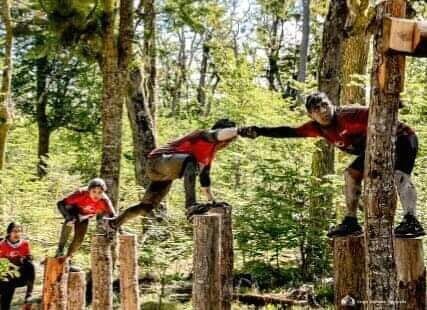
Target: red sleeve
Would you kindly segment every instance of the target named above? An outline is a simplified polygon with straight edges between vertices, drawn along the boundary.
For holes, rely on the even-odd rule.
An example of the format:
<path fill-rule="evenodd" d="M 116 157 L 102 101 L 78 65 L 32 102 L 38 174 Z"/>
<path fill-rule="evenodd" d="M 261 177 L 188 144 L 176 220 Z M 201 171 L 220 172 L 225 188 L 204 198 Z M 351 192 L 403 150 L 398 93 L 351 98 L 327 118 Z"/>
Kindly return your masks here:
<path fill-rule="evenodd" d="M 104 209 L 106 214 L 108 215 L 112 215 L 112 216 L 116 215 L 116 213 L 111 201 L 108 196 L 104 193 L 102 199 L 104 203 Z"/>
<path fill-rule="evenodd" d="M 2 240 L 0 243 L 0 258 L 7 258 L 7 253 L 4 247 L 4 243 Z"/>
<path fill-rule="evenodd" d="M 298 137 L 317 137 L 321 136 L 321 132 L 319 131 L 317 123 L 313 121 L 310 121 L 300 126 L 295 128 L 295 132 Z"/>
<path fill-rule="evenodd" d="M 26 256 L 30 256 L 31 254 L 31 249 L 30 245 L 28 241 L 24 241 L 23 247 L 21 255 L 25 257 Z"/>

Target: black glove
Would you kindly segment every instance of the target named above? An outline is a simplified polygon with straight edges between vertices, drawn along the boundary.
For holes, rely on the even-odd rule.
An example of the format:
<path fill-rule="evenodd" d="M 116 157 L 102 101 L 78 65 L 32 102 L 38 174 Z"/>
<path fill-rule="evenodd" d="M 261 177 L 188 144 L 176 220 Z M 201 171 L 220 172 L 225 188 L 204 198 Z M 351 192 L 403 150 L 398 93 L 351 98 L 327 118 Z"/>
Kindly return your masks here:
<path fill-rule="evenodd" d="M 259 133 L 258 132 L 259 128 L 256 126 L 249 126 L 247 127 L 243 127 L 238 129 L 238 133 L 240 136 L 249 138 L 253 139 L 257 137 L 258 137 Z"/>

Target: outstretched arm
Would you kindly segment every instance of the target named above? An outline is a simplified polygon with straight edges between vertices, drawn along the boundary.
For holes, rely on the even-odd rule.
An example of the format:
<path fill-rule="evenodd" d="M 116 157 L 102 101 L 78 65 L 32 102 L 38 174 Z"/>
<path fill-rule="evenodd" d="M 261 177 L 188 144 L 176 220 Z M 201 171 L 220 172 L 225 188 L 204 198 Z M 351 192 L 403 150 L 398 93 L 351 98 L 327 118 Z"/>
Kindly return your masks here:
<path fill-rule="evenodd" d="M 286 138 L 309 137 L 316 137 L 320 136 L 319 130 L 315 122 L 308 122 L 299 127 L 280 126 L 278 127 L 264 127 L 252 126 L 241 128 L 239 130 L 239 134 L 243 137 L 255 138 L 259 136 L 271 137 L 276 138 Z"/>

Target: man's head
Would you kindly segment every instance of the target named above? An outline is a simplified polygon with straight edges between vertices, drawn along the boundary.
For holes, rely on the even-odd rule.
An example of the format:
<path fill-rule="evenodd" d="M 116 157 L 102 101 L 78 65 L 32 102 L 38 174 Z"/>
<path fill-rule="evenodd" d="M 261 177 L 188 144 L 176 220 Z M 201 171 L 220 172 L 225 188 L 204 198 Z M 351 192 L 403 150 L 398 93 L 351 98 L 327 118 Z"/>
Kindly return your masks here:
<path fill-rule="evenodd" d="M 229 128 L 233 128 L 237 127 L 237 124 L 233 121 L 229 119 L 223 118 L 225 119 L 221 119 L 217 120 L 211 129 L 213 130 L 217 130 Z M 218 150 L 224 149 L 226 147 L 233 141 L 235 140 L 235 138 L 231 138 L 233 139 L 223 141 L 218 144 L 216 148 Z"/>
<path fill-rule="evenodd" d="M 335 108 L 325 93 L 321 92 L 317 92 L 307 96 L 305 105 L 309 116 L 315 121 L 321 125 L 326 126 L 330 124 L 333 118 L 335 112 Z"/>
<path fill-rule="evenodd" d="M 107 187 L 104 180 L 100 178 L 95 178 L 91 180 L 90 181 L 88 185 L 89 197 L 95 201 L 97 201 L 101 199 L 103 194 L 107 189 Z"/>
<path fill-rule="evenodd" d="M 12 222 L 8 225 L 7 230 L 7 238 L 12 242 L 16 242 L 20 240 L 22 235 L 22 227 L 19 223 L 13 222 Z"/>

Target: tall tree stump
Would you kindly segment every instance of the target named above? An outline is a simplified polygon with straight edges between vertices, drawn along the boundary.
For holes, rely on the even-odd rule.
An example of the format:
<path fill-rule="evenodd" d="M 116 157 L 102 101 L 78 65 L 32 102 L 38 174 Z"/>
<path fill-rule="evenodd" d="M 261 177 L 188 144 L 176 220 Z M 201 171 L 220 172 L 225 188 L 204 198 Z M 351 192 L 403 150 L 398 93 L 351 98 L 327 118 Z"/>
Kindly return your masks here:
<path fill-rule="evenodd" d="M 86 299 L 86 277 L 85 272 L 70 272 L 68 278 L 68 306 L 67 310 L 84 310 L 86 305 L 85 301 Z"/>
<path fill-rule="evenodd" d="M 46 258 L 45 263 L 44 275 L 43 282 L 42 305 L 42 310 L 66 310 L 67 306 L 67 297 L 68 275 L 69 263 L 68 259 Z"/>
<path fill-rule="evenodd" d="M 334 280 L 335 286 L 334 290 L 335 294 L 335 308 L 343 310 L 346 309 L 362 309 L 365 295 L 366 284 L 365 271 L 365 259 L 364 236 L 349 236 L 347 237 L 335 238 L 333 242 L 333 246 Z"/>
<path fill-rule="evenodd" d="M 422 309 L 426 309 L 426 269 L 424 263 L 422 239 L 405 239 L 395 238 L 395 249 L 396 265 L 398 280 L 399 309 L 403 310 Z"/>
<path fill-rule="evenodd" d="M 93 303 L 92 310 L 112 310 L 113 306 L 112 275 L 112 266 L 111 241 L 102 234 L 98 234 L 92 237 L 91 256 L 92 280 L 93 285 L 92 287 Z"/>
<path fill-rule="evenodd" d="M 397 309 L 398 305 L 396 266 L 394 254 L 393 228 L 396 205 L 396 192 L 394 182 L 395 142 L 398 120 L 399 97 L 404 85 L 404 78 L 405 60 L 404 56 L 392 55 L 384 52 L 383 20 L 385 16 L 400 17 L 406 17 L 406 0 L 387 0 L 378 4 L 376 8 L 376 16 L 372 23 L 374 31 L 373 62 L 371 77 L 371 100 L 369 111 L 364 177 L 365 233 L 366 253 L 367 301 L 366 310 Z"/>
<path fill-rule="evenodd" d="M 217 214 L 221 215 L 221 226 L 220 237 L 221 241 L 220 252 L 220 266 L 221 290 L 221 298 L 222 310 L 230 310 L 233 297 L 233 267 L 234 259 L 233 244 L 232 221 L 232 207 L 227 205 L 224 209 L 224 207 L 214 208 L 209 211 L 209 214 Z"/>
<path fill-rule="evenodd" d="M 135 235 L 121 235 L 119 238 L 119 255 L 120 277 L 121 307 L 124 310 L 135 310 L 139 309 L 139 298 L 138 275 L 137 250 L 137 239 Z"/>
<path fill-rule="evenodd" d="M 202 310 L 221 310 L 221 288 L 222 286 L 220 272 L 220 254 L 221 240 L 220 236 L 221 224 L 221 215 L 209 214 L 207 215 L 200 215 L 194 216 L 193 221 L 194 234 L 193 237 L 194 242 L 193 257 L 193 290 L 192 297 L 193 309 Z"/>

